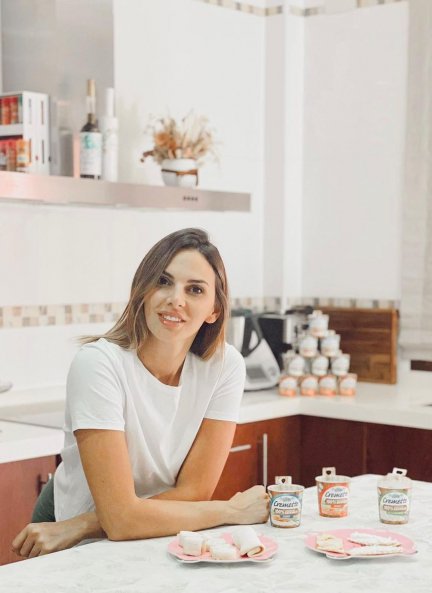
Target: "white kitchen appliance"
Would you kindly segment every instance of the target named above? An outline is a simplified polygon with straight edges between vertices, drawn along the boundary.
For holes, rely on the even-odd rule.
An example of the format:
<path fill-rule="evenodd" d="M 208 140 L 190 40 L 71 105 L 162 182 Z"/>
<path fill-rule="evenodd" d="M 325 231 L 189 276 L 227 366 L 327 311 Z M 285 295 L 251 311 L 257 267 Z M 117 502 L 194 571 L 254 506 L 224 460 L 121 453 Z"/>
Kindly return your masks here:
<path fill-rule="evenodd" d="M 250 391 L 266 389 L 276 386 L 279 380 L 280 372 L 278 363 L 272 351 L 267 342 L 264 338 L 258 322 L 257 316 L 247 309 L 233 309 L 228 324 L 227 341 L 238 349 L 244 357 L 246 365 L 246 375 L 245 390 Z"/>

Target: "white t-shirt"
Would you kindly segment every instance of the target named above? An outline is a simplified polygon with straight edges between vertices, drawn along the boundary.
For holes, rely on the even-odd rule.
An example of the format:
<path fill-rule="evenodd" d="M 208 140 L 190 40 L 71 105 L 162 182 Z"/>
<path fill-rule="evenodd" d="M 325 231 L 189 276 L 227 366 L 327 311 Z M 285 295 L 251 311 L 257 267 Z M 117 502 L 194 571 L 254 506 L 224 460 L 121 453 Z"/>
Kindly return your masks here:
<path fill-rule="evenodd" d="M 204 418 L 237 422 L 245 379 L 245 365 L 241 354 L 232 346 L 227 344 L 209 360 L 205 361 L 190 352 L 185 358 L 179 386 L 169 386 L 162 383 L 151 374 L 140 361 L 135 350 L 127 350 L 101 337 L 98 341 L 82 346 L 73 360 L 67 380 L 65 427 L 65 443 L 61 454 L 63 460 L 55 472 L 54 487 L 55 513 L 57 522 L 94 510 L 94 503 L 83 470 L 75 437 L 73 431 L 80 429 L 124 430 L 137 496 L 148 497 L 173 487 L 182 464 L 191 447 Z"/>

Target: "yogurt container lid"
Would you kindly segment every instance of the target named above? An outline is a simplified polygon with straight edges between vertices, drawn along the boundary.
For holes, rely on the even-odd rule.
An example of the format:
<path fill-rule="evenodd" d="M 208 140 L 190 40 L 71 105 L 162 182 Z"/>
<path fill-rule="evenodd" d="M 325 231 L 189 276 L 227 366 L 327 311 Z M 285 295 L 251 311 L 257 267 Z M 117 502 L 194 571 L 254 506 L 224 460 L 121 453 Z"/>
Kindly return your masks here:
<path fill-rule="evenodd" d="M 351 478 L 347 476 L 341 475 L 337 475 L 335 467 L 322 467 L 322 475 L 315 477 L 316 481 L 322 482 L 335 483 L 343 483 L 350 482 Z"/>
<path fill-rule="evenodd" d="M 378 483 L 378 487 L 390 489 L 392 488 L 403 489 L 411 488 L 412 480 L 406 476 L 408 470 L 396 467 L 386 475 L 379 478 Z"/>
<path fill-rule="evenodd" d="M 290 492 L 296 492 L 304 489 L 304 486 L 296 484 L 292 484 L 292 476 L 275 476 L 275 484 L 267 487 L 270 492 L 279 492 L 283 493 Z"/>

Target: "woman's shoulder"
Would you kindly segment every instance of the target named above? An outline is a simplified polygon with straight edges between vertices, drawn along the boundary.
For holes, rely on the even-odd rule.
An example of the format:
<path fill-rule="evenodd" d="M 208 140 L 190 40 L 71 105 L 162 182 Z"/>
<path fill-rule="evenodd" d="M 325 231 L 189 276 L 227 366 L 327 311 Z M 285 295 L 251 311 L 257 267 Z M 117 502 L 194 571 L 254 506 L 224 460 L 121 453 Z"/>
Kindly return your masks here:
<path fill-rule="evenodd" d="M 81 368 L 96 365 L 115 365 L 119 362 L 123 362 L 124 358 L 127 357 L 128 351 L 116 344 L 104 338 L 100 338 L 95 341 L 86 343 L 81 346 L 75 356 L 72 362 L 72 367 L 80 366 Z"/>
<path fill-rule="evenodd" d="M 244 359 L 240 352 L 232 345 L 225 342 L 213 355 L 210 359 L 205 360 L 193 354 L 190 354 L 197 366 L 208 369 L 214 368 L 215 370 L 222 371 L 239 369 L 243 369 L 245 365 Z"/>
<path fill-rule="evenodd" d="M 225 342 L 224 347 L 224 360 L 228 365 L 233 366 L 239 366 L 244 367 L 245 363 L 244 359 L 241 353 L 232 345 Z"/>

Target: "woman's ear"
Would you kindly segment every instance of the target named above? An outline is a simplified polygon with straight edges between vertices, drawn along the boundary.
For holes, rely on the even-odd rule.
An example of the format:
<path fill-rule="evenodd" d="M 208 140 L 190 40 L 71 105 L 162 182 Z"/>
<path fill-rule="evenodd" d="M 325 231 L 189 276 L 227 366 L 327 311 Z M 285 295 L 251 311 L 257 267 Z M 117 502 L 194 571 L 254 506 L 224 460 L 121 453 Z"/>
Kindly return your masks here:
<path fill-rule="evenodd" d="M 213 311 L 213 313 L 206 318 L 205 321 L 205 322 L 209 324 L 213 324 L 218 318 L 220 314 L 220 312 L 218 311 Z"/>

